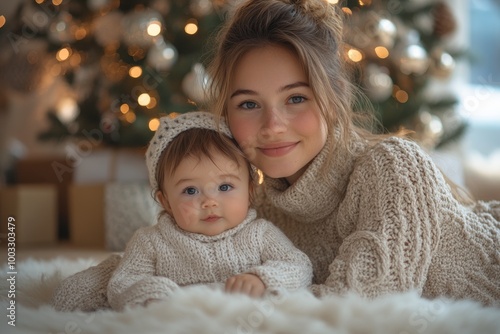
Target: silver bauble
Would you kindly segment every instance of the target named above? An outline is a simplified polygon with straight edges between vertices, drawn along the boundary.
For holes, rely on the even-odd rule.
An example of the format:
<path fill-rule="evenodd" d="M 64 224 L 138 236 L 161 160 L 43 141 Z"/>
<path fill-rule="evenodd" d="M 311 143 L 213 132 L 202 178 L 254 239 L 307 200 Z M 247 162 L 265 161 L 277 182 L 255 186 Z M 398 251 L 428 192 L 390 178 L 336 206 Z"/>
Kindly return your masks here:
<path fill-rule="evenodd" d="M 143 10 L 135 10 L 125 15 L 122 21 L 123 39 L 126 44 L 130 46 L 135 46 L 143 48 L 148 48 L 154 44 L 158 37 L 149 35 L 147 31 L 150 24 L 157 23 L 163 27 L 165 26 L 161 14 L 154 10 L 150 9 L 145 9 Z"/>
<path fill-rule="evenodd" d="M 75 41 L 75 36 L 74 34 L 77 28 L 75 21 L 73 19 L 72 15 L 67 12 L 61 12 L 50 25 L 48 33 L 48 36 L 51 41 L 58 43 L 70 43 Z"/>
<path fill-rule="evenodd" d="M 388 70 L 384 67 L 379 66 L 374 64 L 369 64 L 365 67 L 363 77 L 363 85 L 365 89 L 365 93 L 372 101 L 379 102 L 383 101 L 390 97 L 392 93 L 393 87 L 393 82 L 391 78 L 388 74 Z"/>
<path fill-rule="evenodd" d="M 202 103 L 206 101 L 206 90 L 210 80 L 202 64 L 197 63 L 193 65 L 191 70 L 184 78 L 182 82 L 182 88 L 184 92 L 188 97 L 188 98 L 197 103 Z"/>
<path fill-rule="evenodd" d="M 356 47 L 362 49 L 372 49 L 378 46 L 382 46 L 390 50 L 393 47 L 397 37 L 397 30 L 396 26 L 391 19 L 381 16 L 373 12 L 363 12 L 361 13 L 357 13 L 353 15 L 352 22 L 349 29 L 346 30 L 348 40 Z"/>
<path fill-rule="evenodd" d="M 149 50 L 146 59 L 146 63 L 158 71 L 165 71 L 169 70 L 176 61 L 178 57 L 178 53 L 175 47 L 170 43 L 166 41 L 162 38 L 159 38 Z"/>
<path fill-rule="evenodd" d="M 440 48 L 437 48 L 431 52 L 431 57 L 430 72 L 432 76 L 442 79 L 448 79 L 455 67 L 455 60 L 451 55 Z"/>
<path fill-rule="evenodd" d="M 428 70 L 430 63 L 427 52 L 420 42 L 420 38 L 417 31 L 411 30 L 396 47 L 394 54 L 397 59 L 399 67 L 402 73 L 409 75 L 411 74 L 416 75 L 422 75 Z"/>

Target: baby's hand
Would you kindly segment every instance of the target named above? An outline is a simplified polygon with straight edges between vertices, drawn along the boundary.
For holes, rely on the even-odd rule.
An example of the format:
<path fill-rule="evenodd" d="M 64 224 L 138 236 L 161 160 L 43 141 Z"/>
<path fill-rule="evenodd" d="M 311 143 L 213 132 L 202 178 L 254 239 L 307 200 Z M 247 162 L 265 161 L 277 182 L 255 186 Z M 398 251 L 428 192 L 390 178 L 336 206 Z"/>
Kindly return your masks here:
<path fill-rule="evenodd" d="M 264 294 L 265 290 L 265 286 L 261 279 L 257 276 L 252 274 L 240 274 L 231 277 L 227 279 L 225 286 L 225 291 L 232 293 L 241 293 L 246 294 L 252 297 L 260 297 Z"/>

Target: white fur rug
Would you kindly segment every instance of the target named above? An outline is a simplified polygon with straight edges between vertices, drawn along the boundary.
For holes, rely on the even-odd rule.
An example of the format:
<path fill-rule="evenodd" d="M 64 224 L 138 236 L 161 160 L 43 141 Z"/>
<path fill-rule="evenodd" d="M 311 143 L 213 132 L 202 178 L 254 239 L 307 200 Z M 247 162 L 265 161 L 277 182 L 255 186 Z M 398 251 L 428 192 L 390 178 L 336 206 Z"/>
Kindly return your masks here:
<path fill-rule="evenodd" d="M 146 308 L 129 309 L 123 312 L 104 311 L 93 313 L 66 313 L 58 312 L 48 305 L 53 291 L 62 278 L 95 264 L 95 260 L 85 259 L 74 261 L 62 259 L 56 259 L 45 262 L 29 260 L 17 264 L 15 306 L 15 328 L 8 324 L 9 318 L 4 316 L 0 321 L 0 333 L 11 333 L 134 333 L 245 333 L 298 333 L 302 334 L 329 333 L 395 333 L 399 334 L 420 333 L 500 333 L 500 308 L 485 308 L 475 303 L 463 301 L 455 302 L 444 300 L 425 300 L 412 293 L 389 296 L 369 301 L 353 296 L 343 298 L 335 297 L 319 300 L 304 291 L 258 301 L 241 295 L 229 295 L 203 287 L 193 287 L 184 289 L 165 302 L 153 304 Z M 8 296 L 10 283 L 5 278 L 0 281 L 0 293 L 1 307 L 5 312 L 11 300 Z M 7 267 L 2 267 L 3 277 L 8 272 Z"/>

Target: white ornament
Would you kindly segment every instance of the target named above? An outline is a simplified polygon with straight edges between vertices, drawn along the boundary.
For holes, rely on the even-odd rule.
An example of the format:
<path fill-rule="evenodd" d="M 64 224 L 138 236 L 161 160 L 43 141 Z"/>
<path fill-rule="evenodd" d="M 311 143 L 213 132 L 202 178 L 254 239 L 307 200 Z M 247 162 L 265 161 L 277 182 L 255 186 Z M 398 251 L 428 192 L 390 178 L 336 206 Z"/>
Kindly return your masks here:
<path fill-rule="evenodd" d="M 126 44 L 130 46 L 135 46 L 144 48 L 148 48 L 154 44 L 158 37 L 148 34 L 148 27 L 152 24 L 159 25 L 160 27 L 164 27 L 164 23 L 161 14 L 156 11 L 149 9 L 144 9 L 146 10 L 133 11 L 125 15 L 122 21 L 123 39 Z"/>
<path fill-rule="evenodd" d="M 391 96 L 393 88 L 393 82 L 391 78 L 388 74 L 388 70 L 384 67 L 379 66 L 374 64 L 368 64 L 365 68 L 364 72 L 363 83 L 365 90 L 366 95 L 373 101 L 380 102 L 385 100 Z"/>
<path fill-rule="evenodd" d="M 437 48 L 431 52 L 431 58 L 430 73 L 435 77 L 442 79 L 446 79 L 450 76 L 453 71 L 455 67 L 455 60 L 451 55 L 440 48 Z"/>
<path fill-rule="evenodd" d="M 148 65 L 154 68 L 158 71 L 164 71 L 169 70 L 176 61 L 178 57 L 177 49 L 170 43 L 166 41 L 161 37 L 156 40 L 154 45 L 149 49 L 147 56 L 146 61 Z"/>
<path fill-rule="evenodd" d="M 420 42 L 420 38 L 418 32 L 412 29 L 396 48 L 395 54 L 399 59 L 399 67 L 402 73 L 409 75 L 411 74 L 418 75 L 422 75 L 428 70 L 430 63 L 427 52 Z"/>
<path fill-rule="evenodd" d="M 198 63 L 193 65 L 191 70 L 184 78 L 182 82 L 182 88 L 184 92 L 188 97 L 188 98 L 197 103 L 202 103 L 206 101 L 206 90 L 210 80 L 202 64 Z"/>
<path fill-rule="evenodd" d="M 353 15 L 353 20 L 350 29 L 346 30 L 348 38 L 353 45 L 361 49 L 366 49 L 371 50 L 378 46 L 382 46 L 390 50 L 394 45 L 397 35 L 397 30 L 396 26 L 391 19 L 379 15 L 373 12 L 364 13 Z"/>
<path fill-rule="evenodd" d="M 75 41 L 74 33 L 76 29 L 76 25 L 73 19 L 72 15 L 67 12 L 61 12 L 57 17 L 51 24 L 50 26 L 48 35 L 50 40 L 57 43 L 70 43 Z"/>

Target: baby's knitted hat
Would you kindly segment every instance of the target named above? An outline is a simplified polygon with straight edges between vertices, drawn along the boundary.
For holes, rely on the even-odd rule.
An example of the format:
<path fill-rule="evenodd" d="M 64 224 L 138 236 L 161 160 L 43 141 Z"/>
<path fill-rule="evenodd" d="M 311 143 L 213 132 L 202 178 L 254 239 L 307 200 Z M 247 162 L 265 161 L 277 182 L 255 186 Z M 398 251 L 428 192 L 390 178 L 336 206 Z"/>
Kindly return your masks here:
<path fill-rule="evenodd" d="M 156 172 L 160 156 L 172 139 L 182 132 L 194 128 L 201 128 L 218 131 L 232 138 L 232 135 L 228 127 L 223 120 L 217 123 L 216 116 L 208 112 L 198 111 L 200 112 L 188 112 L 173 118 L 169 116 L 160 117 L 160 124 L 149 144 L 146 154 L 146 163 L 148 170 L 150 183 L 153 190 L 155 191 L 159 189 L 156 179 Z"/>

